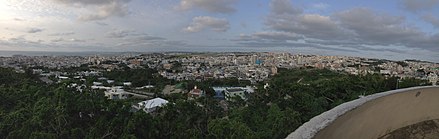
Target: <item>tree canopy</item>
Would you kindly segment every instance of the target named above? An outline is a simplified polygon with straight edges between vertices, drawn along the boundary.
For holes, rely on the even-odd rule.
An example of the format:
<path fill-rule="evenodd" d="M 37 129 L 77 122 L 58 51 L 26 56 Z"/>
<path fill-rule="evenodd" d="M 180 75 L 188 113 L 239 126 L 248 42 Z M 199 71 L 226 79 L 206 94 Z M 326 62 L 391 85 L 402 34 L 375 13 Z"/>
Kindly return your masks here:
<path fill-rule="evenodd" d="M 361 95 L 367 95 L 397 88 L 398 79 L 372 74 L 357 76 L 327 70 L 309 69 L 280 69 L 278 74 L 266 81 L 270 86 L 266 89 L 262 86 L 266 83 L 258 83 L 256 92 L 251 94 L 248 100 L 225 102 L 217 100 L 210 96 L 206 96 L 193 100 L 187 100 L 184 94 L 174 94 L 165 96 L 171 103 L 160 109 L 155 113 L 149 114 L 142 111 L 136 112 L 130 112 L 132 101 L 126 100 L 115 101 L 106 99 L 101 92 L 90 90 L 80 92 L 66 87 L 66 83 L 47 85 L 42 83 L 30 75 L 17 73 L 10 69 L 0 68 L 0 138 L 150 138 L 284 138 L 302 124 L 311 118 L 340 104 L 357 98 Z M 119 71 L 106 74 L 110 78 L 121 81 L 130 79 L 135 83 L 139 85 L 147 84 L 149 78 L 157 78 L 148 73 L 153 71 L 135 71 L 126 72 Z M 415 79 L 404 79 L 399 81 L 399 88 L 419 85 L 425 82 Z M 198 83 L 207 86 L 213 84 L 224 84 L 211 81 Z M 145 74 L 145 78 L 137 76 Z M 225 84 L 235 81 L 226 81 Z"/>

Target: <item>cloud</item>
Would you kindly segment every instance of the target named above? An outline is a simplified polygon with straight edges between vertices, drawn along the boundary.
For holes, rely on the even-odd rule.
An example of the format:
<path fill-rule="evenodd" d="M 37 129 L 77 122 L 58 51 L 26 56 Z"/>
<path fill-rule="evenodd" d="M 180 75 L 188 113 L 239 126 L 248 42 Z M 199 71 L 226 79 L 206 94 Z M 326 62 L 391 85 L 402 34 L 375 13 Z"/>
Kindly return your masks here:
<path fill-rule="evenodd" d="M 299 8 L 293 6 L 289 0 L 273 0 L 270 5 L 270 12 L 266 19 L 265 24 L 271 29 L 278 31 L 292 32 L 295 33 L 300 34 L 306 37 L 328 39 L 341 38 L 347 35 L 345 33 L 337 24 L 332 18 L 328 16 L 324 16 L 316 14 L 303 14 L 303 10 Z"/>
<path fill-rule="evenodd" d="M 51 42 L 56 42 L 54 43 L 58 42 L 61 42 L 66 41 L 62 38 L 59 38 L 51 40 Z"/>
<path fill-rule="evenodd" d="M 255 37 L 264 39 L 275 40 L 296 40 L 302 38 L 302 37 L 298 35 L 293 33 L 283 32 L 259 32 L 252 35 Z"/>
<path fill-rule="evenodd" d="M 30 28 L 25 32 L 30 33 L 36 33 L 44 31 L 42 30 L 44 29 L 36 28 Z"/>
<path fill-rule="evenodd" d="M 124 38 L 124 41 L 119 43 L 115 45 L 115 47 L 122 48 L 126 48 L 131 50 L 135 50 L 144 51 L 147 47 L 148 51 L 152 49 L 150 48 L 157 49 L 161 49 L 165 48 L 174 47 L 186 46 L 186 43 L 183 41 L 173 40 L 169 40 L 165 38 L 156 36 L 153 36 L 145 34 L 141 34 L 141 35 L 132 36 Z"/>
<path fill-rule="evenodd" d="M 16 50 L 39 51 L 45 50 L 46 51 L 82 51 L 86 50 L 97 51 L 150 51 L 176 49 L 187 46 L 186 41 L 176 40 L 170 40 L 162 37 L 149 35 L 142 33 L 137 33 L 136 31 L 132 31 L 132 35 L 128 35 L 122 38 L 113 40 L 105 43 L 97 43 L 89 42 L 90 39 L 83 39 L 71 37 L 58 37 L 47 40 L 49 41 L 37 40 L 30 40 L 24 36 L 20 36 L 12 38 L 6 39 L 0 39 L 0 46 L 4 49 L 12 50 Z"/>
<path fill-rule="evenodd" d="M 208 28 L 216 32 L 224 32 L 231 28 L 228 20 L 227 19 L 210 17 L 208 16 L 197 16 L 199 17 L 194 17 L 191 24 L 187 27 L 183 29 L 183 31 L 188 32 L 199 32 L 204 30 Z"/>
<path fill-rule="evenodd" d="M 345 49 L 336 47 L 331 47 L 325 46 L 318 44 L 303 43 L 293 42 L 281 42 L 277 41 L 275 42 L 266 41 L 262 42 L 239 42 L 238 44 L 243 46 L 256 47 L 280 47 L 299 48 L 312 48 L 322 50 L 338 51 L 349 52 L 357 52 L 359 51 L 349 49 Z"/>
<path fill-rule="evenodd" d="M 86 42 L 86 40 L 74 38 L 70 38 L 69 41 L 72 42 Z"/>
<path fill-rule="evenodd" d="M 433 14 L 428 14 L 423 16 L 422 15 L 422 19 L 428 22 L 434 26 L 434 27 L 439 28 L 439 18 L 435 16 L 431 15 Z"/>
<path fill-rule="evenodd" d="M 13 18 L 14 21 L 19 21 L 17 22 L 26 21 L 25 19 L 17 18 Z"/>
<path fill-rule="evenodd" d="M 403 8 L 411 12 L 417 12 L 427 10 L 429 10 L 436 6 L 438 3 L 439 5 L 439 0 L 403 0 L 402 3 Z"/>
<path fill-rule="evenodd" d="M 128 6 L 126 5 L 132 0 L 51 0 L 57 3 L 58 3 L 70 6 L 77 7 L 86 8 L 91 12 L 86 14 L 81 14 L 78 19 L 81 21 L 87 21 L 102 20 L 111 17 L 123 17 L 129 14 Z"/>
<path fill-rule="evenodd" d="M 242 22 L 241 21 L 240 26 L 243 28 L 247 28 L 248 25 L 246 24 L 248 23 Z"/>
<path fill-rule="evenodd" d="M 81 15 L 79 18 L 79 20 L 83 21 L 87 21 L 100 20 L 105 19 L 112 16 L 123 17 L 129 13 L 129 12 L 127 9 L 125 4 L 118 3 L 116 2 L 112 2 L 112 3 L 105 5 L 99 7 L 97 13 L 98 14 Z"/>
<path fill-rule="evenodd" d="M 425 34 L 418 29 L 414 27 L 407 25 L 404 17 L 398 16 L 394 16 L 383 14 L 378 14 L 369 9 L 363 8 L 356 8 L 350 10 L 338 13 L 335 15 L 343 27 L 353 32 L 354 37 L 360 42 L 365 43 L 375 43 L 383 45 L 410 45 L 410 43 L 414 42 L 423 38 Z"/>
<path fill-rule="evenodd" d="M 165 38 L 154 36 L 152 36 L 145 34 L 140 36 L 136 39 L 147 41 L 158 41 L 167 40 Z"/>
<path fill-rule="evenodd" d="M 49 34 L 49 36 L 66 36 L 73 35 L 76 33 L 74 32 L 61 32 L 57 33 Z"/>
<path fill-rule="evenodd" d="M 106 47 L 102 47 L 102 45 L 97 45 L 82 43 L 77 43 L 80 42 L 84 42 L 84 40 L 74 39 L 70 39 L 66 40 L 61 38 L 58 39 L 60 40 L 55 39 L 48 42 L 49 41 L 37 40 L 30 40 L 25 38 L 25 36 L 20 36 L 12 38 L 11 38 L 7 40 L 1 40 L 0 38 L 0 46 L 9 50 L 28 51 L 67 51 L 65 52 L 78 51 L 90 50 L 97 51 L 104 51 L 110 49 Z M 61 43 L 63 42 L 69 42 L 67 43 Z"/>
<path fill-rule="evenodd" d="M 181 0 L 180 4 L 177 8 L 177 9 L 184 10 L 197 9 L 199 9 L 207 11 L 213 13 L 232 13 L 236 11 L 235 8 L 234 8 L 231 6 L 239 0 Z"/>
<path fill-rule="evenodd" d="M 182 41 L 169 40 L 165 38 L 157 36 L 153 36 L 145 33 L 140 33 L 134 30 L 115 29 L 112 31 L 108 32 L 105 36 L 108 38 L 116 39 L 115 40 L 119 43 L 113 44 L 115 48 L 123 48 L 128 50 L 144 51 L 145 48 L 158 47 L 167 47 L 182 46 L 186 44 Z"/>
<path fill-rule="evenodd" d="M 258 42 L 265 41 L 281 41 L 298 40 L 303 38 L 303 37 L 299 35 L 293 33 L 287 32 L 277 32 L 271 31 L 273 32 L 258 32 L 250 35 L 242 34 L 241 34 L 239 39 L 233 41 L 260 41 Z"/>
<path fill-rule="evenodd" d="M 108 24 L 104 22 L 96 22 L 97 25 L 104 26 L 108 26 Z"/>
<path fill-rule="evenodd" d="M 293 7 L 291 1 L 289 0 L 272 0 L 270 4 L 271 14 L 276 15 L 295 15 L 300 14 L 304 11 L 302 9 L 295 7 Z"/>
<path fill-rule="evenodd" d="M 119 30 L 114 30 L 107 33 L 106 34 L 105 36 L 109 38 L 124 38 L 128 36 L 133 35 L 135 32 L 131 30 L 123 30 L 117 29 Z"/>
<path fill-rule="evenodd" d="M 130 0 L 51 0 L 58 3 L 66 4 L 83 5 L 105 5 L 109 3 L 114 2 L 126 3 L 132 1 Z"/>
<path fill-rule="evenodd" d="M 63 42 L 86 42 L 86 40 L 74 38 L 67 39 L 61 38 L 55 38 L 57 39 L 53 39 L 50 41 L 54 43 Z"/>
<path fill-rule="evenodd" d="M 334 13 L 331 15 L 309 14 L 303 12 L 303 9 L 294 6 L 290 0 L 272 0 L 270 4 L 270 12 L 265 18 L 266 31 L 261 32 L 248 35 L 244 34 L 240 35 L 238 39 L 231 39 L 239 45 L 260 47 L 264 46 L 297 47 L 309 47 L 317 49 L 351 52 L 355 51 L 364 52 L 385 52 L 400 53 L 408 54 L 404 51 L 421 50 L 425 50 L 435 52 L 439 51 L 438 43 L 439 45 L 439 34 L 430 34 L 423 32 L 418 28 L 408 23 L 405 17 L 401 16 L 396 16 L 378 12 L 365 8 L 355 8 Z M 430 15 L 422 17 L 427 21 L 435 25 L 439 22 L 436 17 Z"/>
<path fill-rule="evenodd" d="M 17 37 L 9 38 L 8 41 L 17 43 L 20 42 L 26 42 L 27 40 L 23 37 L 25 36 L 19 36 Z"/>
<path fill-rule="evenodd" d="M 104 35 L 108 38 L 113 38 L 124 39 L 132 41 L 151 41 L 166 40 L 166 39 L 162 37 L 152 36 L 145 33 L 140 33 L 133 30 L 126 30 L 120 29 L 116 29 L 114 30 L 109 32 Z"/>
<path fill-rule="evenodd" d="M 125 39 L 131 42 L 142 44 L 143 43 L 165 43 L 169 41 L 165 38 L 156 36 L 152 36 L 147 34 L 142 34 L 138 35 L 127 38 Z"/>
<path fill-rule="evenodd" d="M 328 8 L 330 6 L 328 4 L 324 3 L 315 3 L 317 4 L 313 4 L 312 7 L 319 10 L 323 10 Z"/>
<path fill-rule="evenodd" d="M 407 51 L 397 49 L 383 48 L 376 48 L 369 46 L 354 44 L 355 45 L 341 45 L 341 47 L 346 48 L 350 48 L 358 50 L 367 51 L 384 52 L 384 51 L 387 52 L 399 53 L 402 54 L 407 53 Z"/>
<path fill-rule="evenodd" d="M 36 40 L 36 41 L 26 39 L 25 36 L 19 36 L 11 38 L 10 38 L 6 40 L 0 40 L 0 46 L 5 47 L 9 49 L 16 50 L 23 50 L 23 48 L 30 48 L 32 47 L 37 48 L 41 48 L 46 47 L 48 46 L 44 45 L 43 44 L 44 41 L 40 40 Z"/>

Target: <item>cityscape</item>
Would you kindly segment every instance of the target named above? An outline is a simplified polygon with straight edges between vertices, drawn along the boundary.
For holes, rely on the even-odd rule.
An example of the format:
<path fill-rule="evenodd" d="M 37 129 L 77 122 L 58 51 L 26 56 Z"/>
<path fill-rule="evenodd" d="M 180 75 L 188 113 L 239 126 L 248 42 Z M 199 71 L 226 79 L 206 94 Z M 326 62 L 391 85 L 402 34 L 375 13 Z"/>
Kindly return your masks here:
<path fill-rule="evenodd" d="M 104 71 L 120 70 L 125 66 L 132 69 L 141 68 L 149 68 L 157 70 L 162 77 L 175 81 L 194 80 L 200 81 L 210 79 L 236 78 L 240 80 L 244 80 L 249 81 L 253 84 L 264 81 L 271 76 L 277 74 L 279 68 L 291 69 L 298 68 L 306 68 L 329 69 L 334 71 L 343 72 L 354 75 L 379 74 L 401 78 L 413 78 L 427 80 L 439 74 L 439 64 L 433 62 L 414 60 L 394 61 L 390 60 L 343 56 L 330 56 L 308 55 L 285 53 L 259 52 L 215 53 L 194 53 L 170 52 L 168 53 L 154 53 L 142 54 L 128 53 L 117 55 L 111 55 L 71 56 L 33 56 L 15 55 L 11 57 L 1 57 L 1 67 L 14 69 L 18 72 L 23 72 L 27 68 L 32 68 L 34 73 L 39 73 L 40 76 L 72 77 L 76 75 L 84 76 L 99 76 Z M 71 68 L 76 68 L 86 66 L 91 70 L 74 73 L 59 72 L 60 69 Z"/>
<path fill-rule="evenodd" d="M 377 86 L 383 86 L 383 90 L 403 88 L 414 86 L 421 86 L 436 85 L 438 81 L 439 67 L 438 63 L 416 60 L 394 61 L 390 60 L 343 56 L 327 56 L 266 52 L 227 52 L 217 53 L 213 52 L 203 53 L 175 52 L 165 53 L 123 53 L 108 55 L 97 54 L 88 56 L 37 56 L 15 55 L 8 57 L 0 57 L 3 77 L 7 77 L 13 74 L 25 74 L 34 82 L 40 82 L 38 86 L 58 87 L 82 94 L 90 93 L 100 96 L 100 99 L 105 99 L 107 103 L 124 102 L 124 106 L 131 105 L 122 109 L 127 113 L 144 113 L 156 117 L 172 106 L 183 105 L 177 103 L 182 101 L 194 105 L 189 109 L 197 108 L 206 109 L 204 116 L 209 115 L 208 109 L 217 108 L 213 111 L 223 114 L 213 114 L 214 117 L 223 115 L 243 106 L 236 106 L 236 102 L 252 103 L 265 103 L 259 98 L 254 97 L 265 90 L 273 93 L 265 94 L 265 98 L 278 93 L 284 88 L 278 88 L 281 83 L 275 83 L 279 80 L 286 80 L 298 90 L 304 89 L 310 86 L 319 86 L 324 85 L 322 89 L 328 89 L 327 83 L 335 81 L 340 82 L 341 87 L 350 82 L 345 80 L 359 80 L 350 78 L 359 78 L 361 82 L 369 84 L 378 81 Z M 354 92 L 344 92 L 350 95 L 349 99 L 362 98 L 367 95 L 375 93 L 374 91 L 361 91 L 354 88 Z M 283 101 L 289 101 L 297 99 L 291 90 L 283 90 L 288 92 Z M 335 104 L 339 104 L 337 97 L 325 96 L 324 102 L 328 101 Z M 80 118 L 87 114 L 89 118 L 93 118 L 94 112 L 87 113 L 79 111 Z M 209 107 L 204 106 L 207 101 L 211 101 Z M 316 114 L 309 114 L 307 119 Z M 341 91 L 348 91 L 337 87 Z M 185 110 L 180 107 L 176 110 Z M 313 75 L 313 71 L 319 75 Z M 379 88 L 367 88 L 374 90 Z M 175 99 L 176 95 L 180 99 Z"/>
<path fill-rule="evenodd" d="M 439 4 L 439 0 L 343 1 L 271 0 L 17 0 L 0 0 L 0 139 L 175 139 L 197 138 L 204 139 L 431 139 L 439 138 L 439 45 Z"/>

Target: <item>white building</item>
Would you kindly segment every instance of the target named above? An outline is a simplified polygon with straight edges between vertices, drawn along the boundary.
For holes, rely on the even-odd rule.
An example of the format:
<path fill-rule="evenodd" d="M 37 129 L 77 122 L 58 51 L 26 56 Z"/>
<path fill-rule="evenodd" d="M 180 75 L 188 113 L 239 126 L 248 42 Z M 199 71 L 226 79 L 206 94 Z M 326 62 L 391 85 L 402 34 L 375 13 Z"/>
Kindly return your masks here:
<path fill-rule="evenodd" d="M 140 102 L 137 104 L 132 106 L 134 109 L 139 110 L 141 109 L 147 113 L 155 112 L 154 111 L 158 108 L 163 106 L 167 104 L 168 103 L 170 103 L 166 100 L 161 98 L 156 98 L 152 99 Z"/>
<path fill-rule="evenodd" d="M 224 92 L 224 98 L 227 100 L 232 100 L 233 97 L 238 96 L 244 100 L 248 99 L 247 98 L 247 94 L 252 93 L 254 93 L 254 87 L 248 86 L 244 87 L 212 87 L 215 92 Z"/>
<path fill-rule="evenodd" d="M 232 88 L 230 89 L 226 89 L 225 92 L 225 99 L 231 101 L 229 100 L 233 100 L 234 97 L 238 96 L 242 99 L 245 100 L 246 98 L 246 94 L 245 90 L 238 88 Z"/>
<path fill-rule="evenodd" d="M 430 73 L 428 76 L 429 81 L 431 82 L 433 86 L 435 86 L 438 80 L 438 75 L 437 75 L 434 73 Z"/>
<path fill-rule="evenodd" d="M 390 75 L 391 73 L 391 71 L 389 70 L 380 70 L 380 74 L 385 74 Z"/>
<path fill-rule="evenodd" d="M 93 82 L 93 85 L 98 86 L 103 85 L 103 83 L 99 82 Z"/>
<path fill-rule="evenodd" d="M 114 80 L 107 80 L 107 83 L 111 84 L 115 82 Z"/>
<path fill-rule="evenodd" d="M 112 87 L 112 88 L 104 92 L 106 97 L 108 97 L 108 99 L 124 99 L 128 98 L 129 94 L 127 92 L 120 88 L 114 87 Z"/>
<path fill-rule="evenodd" d="M 69 77 L 63 76 L 58 76 L 59 79 L 64 80 L 69 79 Z"/>
<path fill-rule="evenodd" d="M 133 84 L 130 82 L 124 82 L 123 85 L 126 86 L 131 86 Z"/>

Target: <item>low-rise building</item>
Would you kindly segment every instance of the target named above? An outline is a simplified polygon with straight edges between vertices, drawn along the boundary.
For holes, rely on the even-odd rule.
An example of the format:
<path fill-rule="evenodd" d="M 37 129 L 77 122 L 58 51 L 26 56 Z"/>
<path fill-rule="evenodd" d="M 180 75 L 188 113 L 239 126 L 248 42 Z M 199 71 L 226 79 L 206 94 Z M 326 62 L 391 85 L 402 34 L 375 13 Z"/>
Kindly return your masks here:
<path fill-rule="evenodd" d="M 130 82 L 124 82 L 123 85 L 126 86 L 131 86 L 133 84 Z"/>
<path fill-rule="evenodd" d="M 133 108 L 137 110 L 141 110 L 141 109 L 147 113 L 150 113 L 155 111 L 160 107 L 161 107 L 167 104 L 168 103 L 170 103 L 166 100 L 161 98 L 155 98 L 153 99 L 152 99 L 140 102 L 135 105 L 132 106 Z"/>
<path fill-rule="evenodd" d="M 227 88 L 229 89 L 225 89 L 224 94 L 225 92 L 225 99 L 231 101 L 229 100 L 233 100 L 233 98 L 237 96 L 244 100 L 248 99 L 247 98 L 248 92 L 247 93 L 244 89 L 238 88 Z"/>
<path fill-rule="evenodd" d="M 438 80 L 438 75 L 437 75 L 434 73 L 430 73 L 428 76 L 429 81 L 431 82 L 433 86 L 435 86 Z"/>
<path fill-rule="evenodd" d="M 220 99 L 232 100 L 233 97 L 238 96 L 245 100 L 246 100 L 248 92 L 249 93 L 254 93 L 254 87 L 248 86 L 244 87 L 212 87 L 215 92 L 215 98 Z"/>
<path fill-rule="evenodd" d="M 197 86 L 195 86 L 194 89 L 191 90 L 188 94 L 189 97 L 192 98 L 197 98 L 205 95 L 205 92 L 202 90 L 197 88 Z"/>
<path fill-rule="evenodd" d="M 104 92 L 106 97 L 108 97 L 108 99 L 124 99 L 128 98 L 129 94 L 127 92 L 120 88 L 112 87 L 112 88 Z"/>

